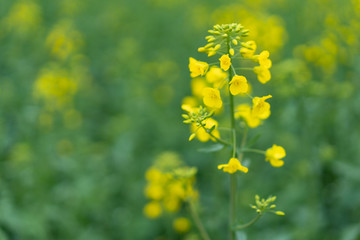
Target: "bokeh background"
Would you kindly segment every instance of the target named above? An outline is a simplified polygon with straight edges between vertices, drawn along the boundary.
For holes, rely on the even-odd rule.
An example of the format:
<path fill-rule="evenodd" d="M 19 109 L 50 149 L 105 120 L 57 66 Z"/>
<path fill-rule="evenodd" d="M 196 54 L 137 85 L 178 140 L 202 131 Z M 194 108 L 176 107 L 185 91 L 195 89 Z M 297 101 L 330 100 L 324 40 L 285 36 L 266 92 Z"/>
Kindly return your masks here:
<path fill-rule="evenodd" d="M 276 195 L 278 209 L 285 212 L 286 216 L 266 215 L 255 225 L 243 232 L 247 239 L 330 239 L 351 240 L 360 239 L 360 94 L 359 90 L 360 66 L 360 0 L 246 0 L 242 1 L 188 0 L 120 0 L 94 1 L 0 0 L 0 239 L 18 240 L 65 239 L 201 239 L 194 225 L 185 233 L 176 232 L 170 221 L 178 216 L 189 217 L 185 207 L 181 211 L 150 220 L 143 213 L 143 208 L 148 201 L 143 193 L 146 185 L 145 172 L 163 152 L 176 155 L 188 165 L 197 167 L 196 186 L 199 190 L 200 216 L 213 239 L 225 239 L 227 235 L 228 177 L 216 169 L 217 164 L 224 162 L 220 153 L 204 153 L 197 150 L 209 145 L 195 141 L 188 143 L 189 129 L 182 121 L 180 105 L 183 97 L 191 94 L 188 60 L 190 56 L 200 60 L 208 60 L 205 55 L 197 52 L 197 48 L 204 45 L 207 32 L 214 24 L 238 22 L 250 29 L 250 40 L 256 40 L 259 49 L 268 49 L 273 63 L 271 81 L 257 91 L 274 95 L 271 100 L 272 114 L 265 124 L 250 132 L 251 136 L 262 133 L 256 148 L 265 149 L 275 143 L 284 147 L 288 153 L 283 168 L 274 169 L 258 155 L 248 155 L 253 161 L 250 172 L 240 178 L 239 209 L 244 223 L 256 214 L 248 207 L 257 193 L 261 196 Z"/>

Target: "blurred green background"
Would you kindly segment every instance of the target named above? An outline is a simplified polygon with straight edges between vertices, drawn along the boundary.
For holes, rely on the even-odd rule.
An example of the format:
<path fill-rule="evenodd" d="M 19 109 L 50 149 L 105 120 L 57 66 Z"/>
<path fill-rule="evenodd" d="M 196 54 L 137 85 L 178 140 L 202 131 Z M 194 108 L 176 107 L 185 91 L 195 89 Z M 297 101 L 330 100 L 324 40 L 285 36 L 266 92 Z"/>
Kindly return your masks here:
<path fill-rule="evenodd" d="M 200 192 L 201 216 L 213 239 L 226 239 L 227 232 L 228 177 L 216 169 L 221 154 L 199 152 L 198 149 L 208 144 L 188 141 L 189 129 L 182 121 L 181 100 L 191 92 L 188 60 L 190 56 L 200 60 L 207 60 L 206 56 L 197 52 L 197 48 L 204 45 L 207 32 L 214 24 L 237 22 L 250 29 L 250 39 L 256 41 L 259 49 L 268 49 L 273 62 L 271 82 L 255 91 L 273 95 L 271 101 L 272 115 L 263 125 L 250 132 L 251 136 L 263 134 L 255 147 L 265 149 L 275 143 L 284 147 L 287 152 L 284 168 L 275 169 L 265 163 L 262 156 L 248 154 L 252 161 L 251 171 L 240 179 L 240 217 L 245 222 L 255 215 L 248 205 L 256 194 L 265 197 L 272 194 L 278 196 L 277 207 L 287 213 L 284 217 L 267 214 L 255 225 L 245 231 L 247 239 L 330 239 L 351 240 L 360 239 L 360 95 L 359 91 L 360 67 L 360 1 L 322 0 L 246 0 L 242 1 L 168 0 L 117 1 L 71 0 L 54 1 L 36 0 L 11 1 L 0 0 L 0 239 L 87 239 L 200 239 L 194 226 L 185 234 L 176 233 L 169 222 L 174 216 L 152 220 L 145 218 L 143 208 L 147 201 L 144 195 L 145 173 L 159 154 L 167 151 L 176 152 L 187 165 L 199 167 L 196 185 Z"/>

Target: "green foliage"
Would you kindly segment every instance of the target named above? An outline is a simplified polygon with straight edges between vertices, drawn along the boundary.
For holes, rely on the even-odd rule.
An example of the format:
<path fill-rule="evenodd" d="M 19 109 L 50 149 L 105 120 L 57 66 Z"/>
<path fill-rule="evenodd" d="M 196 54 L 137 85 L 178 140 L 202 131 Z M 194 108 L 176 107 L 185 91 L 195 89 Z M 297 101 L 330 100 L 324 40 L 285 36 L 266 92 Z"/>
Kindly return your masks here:
<path fill-rule="evenodd" d="M 265 216 L 244 232 L 248 239 L 359 239 L 358 227 L 360 200 L 359 184 L 360 134 L 359 82 L 360 16 L 359 1 L 331 1 L 317 0 L 295 1 L 271 0 L 221 2 L 217 1 L 161 0 L 85 1 L 14 1 L 0 0 L 0 239 L 183 239 L 184 235 L 175 233 L 168 219 L 149 220 L 143 215 L 145 172 L 159 153 L 168 150 L 178 152 L 187 165 L 198 167 L 196 184 L 201 194 L 199 200 L 204 211 L 199 213 L 214 240 L 227 235 L 227 198 L 228 188 L 222 181 L 223 177 L 214 159 L 228 160 L 228 156 L 218 151 L 218 144 L 202 149 L 208 153 L 197 153 L 204 144 L 189 144 L 189 130 L 182 122 L 181 99 L 190 93 L 189 85 L 188 58 L 203 42 L 199 41 L 210 26 L 237 21 L 249 29 L 261 49 L 269 49 L 273 63 L 271 81 L 267 84 L 273 97 L 270 117 L 265 124 L 253 130 L 251 144 L 265 150 L 270 141 L 285 147 L 287 154 L 284 167 L 272 171 L 261 156 L 250 153 L 246 161 L 251 170 L 248 174 L 246 182 L 239 182 L 242 193 L 239 204 L 246 207 L 256 193 L 262 196 L 273 194 L 278 197 L 277 206 L 287 214 L 283 217 Z M 188 239 L 201 239 L 192 225 Z M 255 213 L 250 209 L 242 214 L 244 219 L 251 219 Z M 192 57 L 201 60 L 201 54 Z"/>

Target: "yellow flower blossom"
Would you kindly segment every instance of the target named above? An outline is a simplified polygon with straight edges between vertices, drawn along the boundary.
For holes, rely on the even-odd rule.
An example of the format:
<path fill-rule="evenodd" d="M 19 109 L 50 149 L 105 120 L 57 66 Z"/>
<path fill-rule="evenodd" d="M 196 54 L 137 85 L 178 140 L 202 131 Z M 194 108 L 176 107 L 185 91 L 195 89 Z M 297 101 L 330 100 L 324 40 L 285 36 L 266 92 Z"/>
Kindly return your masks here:
<path fill-rule="evenodd" d="M 219 58 L 221 70 L 222 68 L 225 72 L 226 71 L 230 68 L 231 62 L 231 58 L 230 60 L 229 54 L 224 54 L 226 55 L 222 55 L 221 58 Z"/>
<path fill-rule="evenodd" d="M 203 93 L 203 101 L 205 105 L 212 108 L 217 108 L 215 109 L 221 108 L 223 103 L 221 99 L 219 90 L 212 88 L 206 87 L 208 88 L 204 88 Z"/>
<path fill-rule="evenodd" d="M 248 86 L 247 79 L 243 76 L 235 75 L 229 83 L 230 84 L 230 88 L 229 88 L 232 95 L 236 95 L 242 93 L 246 93 L 248 90 Z"/>
<path fill-rule="evenodd" d="M 214 84 L 214 87 L 220 87 L 220 85 L 227 77 L 227 73 L 224 72 L 219 68 L 215 66 L 214 66 L 210 68 L 210 69 L 206 75 L 206 77 L 205 77 L 207 82 Z"/>
<path fill-rule="evenodd" d="M 248 171 L 248 168 L 241 165 L 241 164 L 237 158 L 231 158 L 228 163 L 229 164 L 224 164 L 218 165 L 218 169 L 223 169 L 224 172 L 227 172 L 231 174 L 235 173 L 237 171 L 241 171 L 245 173 L 249 172 Z"/>
<path fill-rule="evenodd" d="M 252 58 L 255 52 L 257 47 L 255 41 L 249 41 L 245 43 L 242 43 L 243 46 L 240 50 L 241 55 L 245 58 Z"/>
<path fill-rule="evenodd" d="M 251 107 L 247 104 L 242 104 L 238 106 L 237 106 L 235 114 L 236 119 L 237 118 L 243 118 L 248 126 L 252 128 L 254 128 L 260 125 L 261 122 L 259 118 L 253 116 L 252 114 Z"/>
<path fill-rule="evenodd" d="M 158 218 L 162 213 L 162 208 L 159 202 L 155 201 L 153 201 L 145 205 L 144 209 L 144 213 L 148 218 L 153 219 Z"/>
<path fill-rule="evenodd" d="M 264 67 L 268 69 L 272 66 L 272 63 L 270 59 L 268 59 L 269 55 L 269 52 L 267 51 L 262 51 L 256 58 L 256 59 L 259 63 L 261 67 Z"/>
<path fill-rule="evenodd" d="M 205 129 L 202 127 L 199 128 L 198 126 L 194 125 L 192 125 L 191 128 L 191 132 L 195 133 L 198 140 L 202 142 L 206 142 L 210 140 L 210 139 L 213 140 L 209 133 L 207 133 Z M 211 118 L 209 118 L 204 121 L 205 127 L 206 129 L 210 129 L 214 127 L 214 130 L 210 133 L 214 136 L 218 138 L 220 138 L 220 134 L 218 130 L 216 129 L 218 126 L 218 122 L 215 120 Z"/>
<path fill-rule="evenodd" d="M 283 166 L 284 162 L 283 160 L 280 160 L 286 156 L 286 153 L 283 147 L 279 146 L 274 144 L 271 148 L 267 149 L 265 154 L 266 158 L 265 159 L 266 161 L 270 161 L 270 164 L 274 167 L 279 167 Z"/>
<path fill-rule="evenodd" d="M 256 68 L 255 66 L 253 70 L 257 75 L 257 79 L 263 84 L 264 84 L 270 80 L 271 78 L 271 74 L 268 68 L 261 66 L 256 66 Z"/>
<path fill-rule="evenodd" d="M 198 61 L 195 59 L 191 57 L 189 59 L 189 69 L 191 73 L 190 76 L 192 77 L 196 77 L 201 75 L 202 77 L 207 72 L 209 65 L 205 62 Z"/>
<path fill-rule="evenodd" d="M 253 100 L 253 104 L 252 115 L 255 117 L 262 119 L 267 119 L 270 115 L 270 104 L 264 101 L 272 97 L 271 95 L 270 95 L 259 98 L 260 97 L 254 97 Z"/>
<path fill-rule="evenodd" d="M 174 228 L 176 232 L 181 233 L 185 233 L 189 231 L 191 226 L 190 222 L 187 218 L 181 217 L 177 218 L 173 221 L 173 228 Z"/>
<path fill-rule="evenodd" d="M 164 192 L 163 187 L 161 184 L 156 183 L 152 183 L 146 187 L 145 192 L 146 197 L 147 197 L 154 200 L 159 200 L 164 196 Z"/>
<path fill-rule="evenodd" d="M 192 94 L 193 96 L 201 98 L 203 95 L 203 89 L 207 87 L 206 83 L 204 79 L 200 77 L 196 77 L 191 80 L 191 86 Z"/>

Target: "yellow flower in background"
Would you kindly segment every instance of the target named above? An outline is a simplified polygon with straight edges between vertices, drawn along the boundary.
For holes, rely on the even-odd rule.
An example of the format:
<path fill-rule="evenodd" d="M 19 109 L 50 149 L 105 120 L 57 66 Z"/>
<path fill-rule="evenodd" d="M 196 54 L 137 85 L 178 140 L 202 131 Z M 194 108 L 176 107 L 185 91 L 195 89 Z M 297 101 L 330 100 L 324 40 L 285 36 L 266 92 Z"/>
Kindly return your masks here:
<path fill-rule="evenodd" d="M 237 118 L 243 118 L 248 126 L 252 128 L 258 127 L 260 125 L 261 121 L 259 118 L 253 116 L 251 108 L 248 104 L 242 104 L 238 106 L 237 106 L 235 114 L 236 119 Z"/>
<path fill-rule="evenodd" d="M 215 88 L 216 87 L 220 87 L 221 83 L 227 78 L 227 73 L 222 71 L 219 67 L 214 66 L 213 65 L 207 73 L 205 77 L 207 82 L 213 84 Z"/>
<path fill-rule="evenodd" d="M 151 219 L 154 219 L 159 217 L 162 213 L 162 208 L 159 202 L 155 201 L 149 202 L 151 203 L 146 204 L 143 211 L 144 211 L 144 215 Z"/>
<path fill-rule="evenodd" d="M 264 101 L 272 97 L 271 95 L 270 95 L 259 98 L 260 97 L 254 97 L 253 100 L 253 105 L 252 112 L 253 116 L 257 117 L 261 119 L 265 119 L 269 117 L 271 112 L 270 111 L 270 104 Z"/>
<path fill-rule="evenodd" d="M 221 70 L 222 68 L 225 72 L 226 71 L 230 68 L 231 64 L 231 60 L 228 54 L 224 54 L 226 55 L 223 55 L 219 58 Z"/>
<path fill-rule="evenodd" d="M 37 28 L 41 22 L 41 16 L 40 7 L 36 4 L 34 2 L 28 1 L 19 1 L 13 5 L 9 12 L 9 15 L 3 20 L 5 20 L 5 24 L 8 28 L 16 30 L 20 32 L 27 32 L 31 30 L 31 31 Z"/>
<path fill-rule="evenodd" d="M 159 200 L 164 196 L 164 192 L 163 187 L 161 183 L 152 183 L 146 187 L 145 192 L 145 196 L 151 199 L 155 200 Z"/>
<path fill-rule="evenodd" d="M 176 218 L 173 222 L 173 228 L 174 228 L 176 232 L 181 233 L 185 233 L 189 231 L 190 229 L 191 224 L 189 220 L 188 219 L 183 217 L 178 217 L 180 218 Z"/>
<path fill-rule="evenodd" d="M 60 69 L 56 67 L 53 67 L 48 69 L 44 69 L 40 74 L 35 83 L 34 90 L 34 95 L 39 98 L 43 100 L 47 103 L 49 107 L 54 108 L 60 108 L 72 101 L 73 97 L 77 91 L 78 86 L 74 79 L 64 70 Z"/>
<path fill-rule="evenodd" d="M 242 43 L 242 47 L 243 46 L 240 50 L 241 55 L 245 58 L 252 58 L 255 52 L 257 47 L 255 41 L 249 41 L 245 43 Z"/>
<path fill-rule="evenodd" d="M 267 51 L 263 51 L 258 55 L 256 56 L 256 60 L 259 62 L 260 66 L 268 69 L 272 66 L 272 63 L 270 59 L 268 59 L 269 55 L 269 52 Z"/>
<path fill-rule="evenodd" d="M 200 77 L 196 77 L 191 80 L 191 89 L 193 96 L 201 98 L 202 96 L 203 98 L 203 91 L 207 86 L 207 85 L 204 79 Z"/>
<path fill-rule="evenodd" d="M 270 80 L 271 78 L 271 74 L 268 68 L 266 68 L 262 66 L 257 66 L 253 68 L 253 70 L 257 75 L 257 79 L 263 84 L 264 84 Z"/>
<path fill-rule="evenodd" d="M 191 57 L 189 59 L 189 69 L 191 73 L 190 76 L 192 77 L 196 77 L 201 75 L 202 77 L 207 72 L 209 65 L 205 62 L 198 61 L 195 59 Z"/>
<path fill-rule="evenodd" d="M 52 30 L 47 37 L 46 42 L 47 46 L 51 49 L 51 53 L 55 56 L 63 60 L 67 58 L 69 55 L 74 53 L 81 46 L 82 42 L 82 37 L 80 33 L 74 29 L 72 22 L 68 20 L 63 20 L 57 24 Z"/>
<path fill-rule="evenodd" d="M 206 87 L 208 88 L 204 88 L 203 93 L 203 101 L 206 106 L 217 109 L 222 107 L 222 103 L 223 103 L 221 99 L 219 90 L 212 88 Z"/>
<path fill-rule="evenodd" d="M 265 155 L 266 156 L 265 160 L 270 162 L 270 164 L 274 167 L 279 167 L 283 166 L 284 162 L 283 160 L 280 160 L 286 156 L 286 153 L 283 147 L 274 144 L 271 148 L 267 149 Z"/>
<path fill-rule="evenodd" d="M 247 79 L 243 76 L 235 75 L 229 83 L 230 84 L 230 88 L 229 88 L 232 95 L 236 95 L 242 93 L 246 93 L 248 90 L 248 86 Z"/>
<path fill-rule="evenodd" d="M 195 135 L 198 139 L 198 140 L 202 142 L 206 142 L 210 140 L 210 139 L 213 140 L 209 133 L 202 127 L 199 128 L 199 127 L 193 124 L 192 126 L 191 124 L 191 132 L 195 133 Z M 214 136 L 218 138 L 220 138 L 220 133 L 217 129 L 218 125 L 218 122 L 215 120 L 211 118 L 209 118 L 203 121 L 204 124 L 206 129 L 210 129 L 214 127 L 214 130 L 210 133 Z"/>
<path fill-rule="evenodd" d="M 223 169 L 224 172 L 227 172 L 231 174 L 235 173 L 237 171 L 241 171 L 245 173 L 249 172 L 248 171 L 248 168 L 241 165 L 241 164 L 237 158 L 231 158 L 228 163 L 229 164 L 224 164 L 218 165 L 218 169 Z"/>

